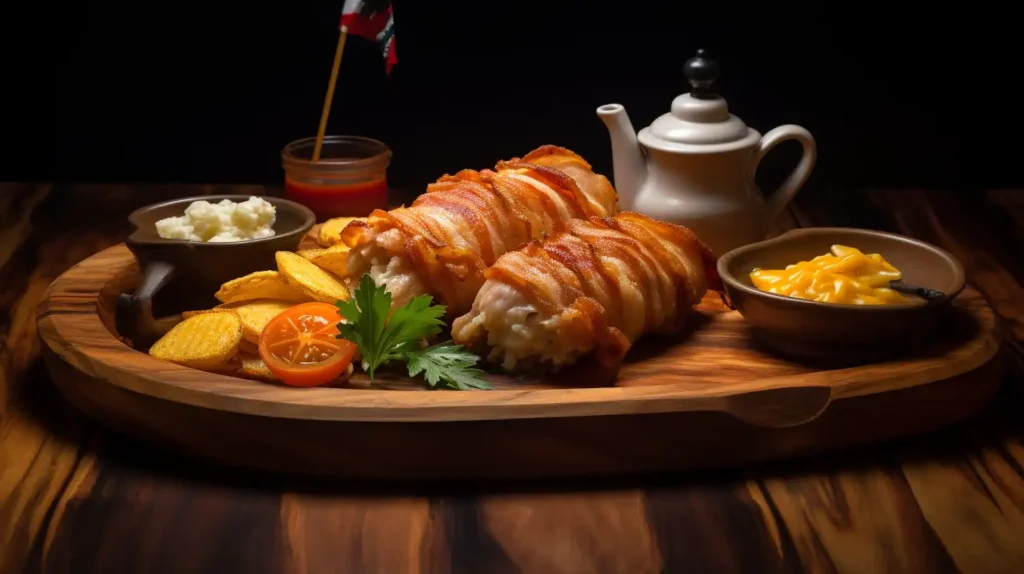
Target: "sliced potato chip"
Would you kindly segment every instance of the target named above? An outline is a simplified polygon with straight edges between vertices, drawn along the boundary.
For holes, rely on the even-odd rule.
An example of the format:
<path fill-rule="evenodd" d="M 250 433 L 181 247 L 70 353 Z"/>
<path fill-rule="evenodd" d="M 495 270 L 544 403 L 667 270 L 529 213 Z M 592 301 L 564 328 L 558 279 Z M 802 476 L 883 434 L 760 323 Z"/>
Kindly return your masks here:
<path fill-rule="evenodd" d="M 299 246 L 306 249 L 317 247 L 319 247 L 319 231 L 323 224 L 315 224 L 303 237 L 300 241 Z"/>
<path fill-rule="evenodd" d="M 298 255 L 290 252 L 280 251 L 275 254 L 279 272 L 289 284 L 314 300 L 329 303 L 334 303 L 338 300 L 349 300 L 349 292 L 338 278 Z"/>
<path fill-rule="evenodd" d="M 239 354 L 258 355 L 258 343 L 252 342 L 247 340 L 243 339 L 239 344 Z M 244 338 L 244 332 L 243 335 Z"/>
<path fill-rule="evenodd" d="M 321 224 L 317 242 L 324 247 L 329 247 L 341 243 L 341 231 L 351 222 L 357 220 L 366 221 L 367 217 L 339 217 L 330 219 Z"/>
<path fill-rule="evenodd" d="M 312 262 L 319 267 L 339 277 L 345 276 L 347 272 L 347 264 L 350 248 L 346 245 L 342 243 L 323 250 L 320 254 L 307 258 Z"/>
<path fill-rule="evenodd" d="M 306 302 L 312 299 L 290 285 L 285 280 L 277 271 L 259 271 L 224 283 L 215 295 L 217 299 L 225 303 L 259 299 L 271 299 L 298 302 Z"/>
<path fill-rule="evenodd" d="M 241 366 L 241 373 L 245 376 L 271 381 L 277 379 L 258 355 L 251 355 L 247 354 L 240 356 Z"/>
<path fill-rule="evenodd" d="M 296 252 L 299 255 L 309 260 L 311 260 L 317 256 L 327 251 L 327 248 L 315 248 L 313 249 L 303 249 Z"/>
<path fill-rule="evenodd" d="M 240 362 L 240 367 L 236 374 L 240 376 L 267 381 L 278 381 L 277 377 L 273 374 L 262 359 L 256 354 L 251 354 L 247 353 L 238 355 L 236 359 Z M 354 368 L 351 363 L 334 384 L 345 381 L 354 373 Z"/>
<path fill-rule="evenodd" d="M 185 311 L 181 314 L 183 319 L 187 319 L 194 316 L 202 314 L 214 313 L 219 312 L 234 312 L 233 310 L 219 306 L 212 309 L 202 310 L 195 310 Z"/>
<path fill-rule="evenodd" d="M 287 301 L 265 299 L 255 300 L 235 303 L 230 306 L 230 310 L 238 314 L 241 321 L 243 332 L 243 338 L 247 341 L 258 344 L 260 335 L 267 323 L 277 315 L 295 304 L 293 302 Z"/>
<path fill-rule="evenodd" d="M 234 355 L 225 364 L 209 369 L 210 373 L 211 372 L 228 376 L 233 376 L 237 377 L 242 375 L 242 364 L 238 354 Z"/>
<path fill-rule="evenodd" d="M 221 313 L 204 313 L 193 316 L 176 325 L 150 348 L 149 354 L 156 358 L 198 369 L 211 370 L 223 366 L 236 354 L 239 343 L 242 339 L 242 327 L 240 318 L 234 313 L 219 312 Z"/>

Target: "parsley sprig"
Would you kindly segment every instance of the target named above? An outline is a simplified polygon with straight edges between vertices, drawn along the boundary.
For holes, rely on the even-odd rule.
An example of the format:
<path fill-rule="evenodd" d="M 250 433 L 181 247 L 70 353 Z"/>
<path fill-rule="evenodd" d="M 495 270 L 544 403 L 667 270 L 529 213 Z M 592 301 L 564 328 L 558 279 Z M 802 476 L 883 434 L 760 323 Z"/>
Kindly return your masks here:
<path fill-rule="evenodd" d="M 350 301 L 337 301 L 340 313 L 347 322 L 338 324 L 341 337 L 358 345 L 362 356 L 362 366 L 372 382 L 377 368 L 390 361 L 405 361 L 410 378 L 422 374 L 426 382 L 433 389 L 442 384 L 449 388 L 461 390 L 476 389 L 490 389 L 491 385 L 483 378 L 484 372 L 474 367 L 479 360 L 477 356 L 450 342 L 446 342 L 422 348 L 423 339 L 441 332 L 446 306 L 432 304 L 432 297 L 428 295 L 418 296 L 391 312 L 392 298 L 384 286 L 378 287 L 369 274 L 364 274 Z"/>

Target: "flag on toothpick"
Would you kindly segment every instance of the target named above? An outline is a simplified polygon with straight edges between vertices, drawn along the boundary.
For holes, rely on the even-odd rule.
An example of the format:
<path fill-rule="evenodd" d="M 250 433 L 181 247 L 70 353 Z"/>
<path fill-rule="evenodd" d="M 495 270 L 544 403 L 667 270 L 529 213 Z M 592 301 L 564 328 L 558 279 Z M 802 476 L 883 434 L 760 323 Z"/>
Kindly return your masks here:
<path fill-rule="evenodd" d="M 388 74 L 397 61 L 395 52 L 393 12 L 390 0 L 345 0 L 340 23 L 341 29 L 354 35 L 377 41 L 381 48 L 386 62 Z"/>

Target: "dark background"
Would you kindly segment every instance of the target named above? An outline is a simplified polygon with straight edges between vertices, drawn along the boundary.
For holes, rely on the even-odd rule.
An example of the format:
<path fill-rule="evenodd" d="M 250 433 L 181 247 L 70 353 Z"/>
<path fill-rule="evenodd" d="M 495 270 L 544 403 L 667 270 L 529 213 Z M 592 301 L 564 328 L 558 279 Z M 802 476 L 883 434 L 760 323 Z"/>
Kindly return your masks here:
<path fill-rule="evenodd" d="M 781 123 L 801 123 L 817 137 L 820 157 L 810 187 L 834 190 L 887 186 L 969 189 L 1024 186 L 1018 167 L 1018 56 L 1011 12 L 964 5 L 940 9 L 869 8 L 858 2 L 796 9 L 728 3 L 693 5 L 680 2 L 435 2 L 395 1 L 398 65 L 389 77 L 375 42 L 354 38 L 348 42 L 328 132 L 383 138 L 395 151 L 390 177 L 396 186 L 415 187 L 464 167 L 480 168 L 548 142 L 572 148 L 608 174 L 612 170 L 607 134 L 593 110 L 603 103 L 625 103 L 637 130 L 668 110 L 672 97 L 688 90 L 681 67 L 699 46 L 715 52 L 725 73 L 717 89 L 727 97 L 732 111 L 762 133 Z M 336 39 L 341 0 L 331 2 L 122 4 L 86 2 L 61 8 L 38 7 L 32 43 L 17 46 L 7 92 L 16 99 L 5 122 L 7 154 L 0 180 L 280 182 L 279 150 L 287 141 L 315 134 Z M 795 151 L 782 148 L 766 166 L 769 179 L 783 174 L 795 161 Z"/>

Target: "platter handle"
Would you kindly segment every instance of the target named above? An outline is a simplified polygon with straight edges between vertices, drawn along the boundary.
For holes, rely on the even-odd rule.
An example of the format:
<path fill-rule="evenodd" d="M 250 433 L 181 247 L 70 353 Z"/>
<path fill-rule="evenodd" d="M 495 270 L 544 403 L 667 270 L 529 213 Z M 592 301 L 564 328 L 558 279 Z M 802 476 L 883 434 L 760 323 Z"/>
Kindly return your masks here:
<path fill-rule="evenodd" d="M 120 335 L 129 339 L 137 346 L 148 346 L 162 336 L 166 330 L 166 324 L 156 320 L 153 314 L 152 299 L 174 276 L 175 268 L 172 264 L 162 261 L 151 261 L 143 268 L 139 288 L 133 293 L 121 293 L 118 299 L 116 314 L 116 327 Z"/>
<path fill-rule="evenodd" d="M 828 406 L 831 400 L 831 388 L 826 386 L 792 386 L 766 389 L 725 397 L 721 410 L 742 421 L 753 426 L 772 428 L 780 428 L 798 426 L 816 419 Z"/>

